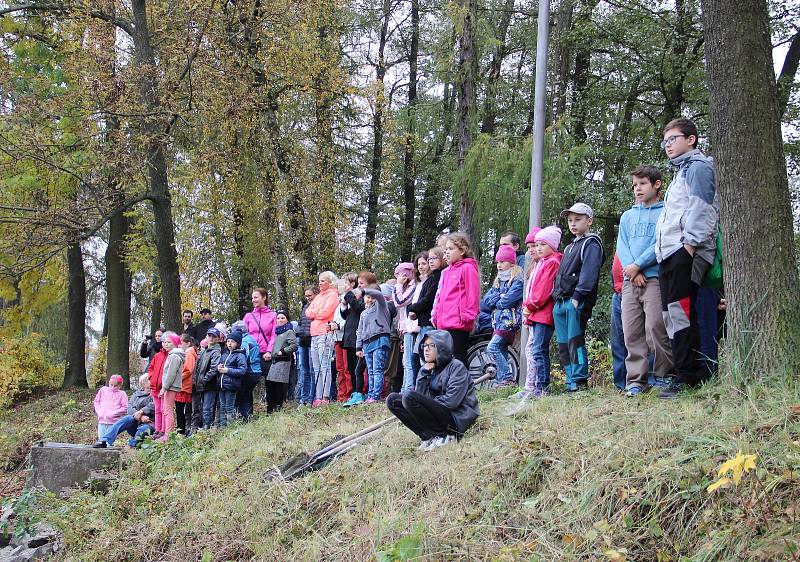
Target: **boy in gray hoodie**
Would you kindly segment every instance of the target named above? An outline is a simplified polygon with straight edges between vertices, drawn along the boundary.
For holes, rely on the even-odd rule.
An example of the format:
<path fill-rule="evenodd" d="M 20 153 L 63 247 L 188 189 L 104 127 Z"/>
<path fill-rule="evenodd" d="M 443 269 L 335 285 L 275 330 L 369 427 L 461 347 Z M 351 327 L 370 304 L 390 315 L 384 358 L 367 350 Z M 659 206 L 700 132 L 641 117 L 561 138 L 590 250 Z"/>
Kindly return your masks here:
<path fill-rule="evenodd" d="M 384 384 L 384 373 L 388 354 L 390 347 L 391 321 L 391 314 L 384 296 L 379 289 L 371 288 L 364 288 L 364 295 L 365 309 L 360 317 L 356 340 L 357 356 L 365 358 L 368 375 L 368 386 L 367 403 L 373 403 L 380 400 Z"/>
<path fill-rule="evenodd" d="M 663 314 L 667 333 L 672 341 L 673 358 L 676 374 L 673 383 L 661 392 L 660 398 L 672 399 L 688 385 L 697 385 L 708 377 L 708 372 L 699 357 L 700 341 L 696 309 L 698 289 L 706 272 L 714 261 L 719 214 L 719 207 L 716 196 L 715 173 L 710 159 L 697 148 L 698 134 L 696 125 L 689 119 L 679 118 L 672 121 L 665 127 L 662 145 L 670 159 L 670 163 L 677 171 L 666 193 L 664 210 L 659 218 L 656 228 L 656 256 L 660 266 L 660 280 Z"/>

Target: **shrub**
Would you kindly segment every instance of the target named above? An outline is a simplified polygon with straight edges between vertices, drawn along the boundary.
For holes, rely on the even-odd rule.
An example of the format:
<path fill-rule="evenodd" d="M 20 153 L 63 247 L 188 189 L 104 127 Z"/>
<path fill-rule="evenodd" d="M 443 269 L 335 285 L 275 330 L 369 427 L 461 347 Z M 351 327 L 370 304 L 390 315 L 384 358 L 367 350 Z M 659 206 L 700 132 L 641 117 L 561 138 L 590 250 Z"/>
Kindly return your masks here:
<path fill-rule="evenodd" d="M 107 338 L 105 337 L 99 339 L 97 347 L 92 353 L 93 357 L 88 374 L 88 384 L 90 388 L 98 388 L 104 385 L 106 381 L 106 364 Z"/>
<path fill-rule="evenodd" d="M 42 339 L 39 334 L 34 333 L 22 338 L 11 338 L 0 341 L 0 408 L 7 407 L 39 390 L 58 388 L 63 381 L 64 364 L 53 363 L 44 350 Z"/>

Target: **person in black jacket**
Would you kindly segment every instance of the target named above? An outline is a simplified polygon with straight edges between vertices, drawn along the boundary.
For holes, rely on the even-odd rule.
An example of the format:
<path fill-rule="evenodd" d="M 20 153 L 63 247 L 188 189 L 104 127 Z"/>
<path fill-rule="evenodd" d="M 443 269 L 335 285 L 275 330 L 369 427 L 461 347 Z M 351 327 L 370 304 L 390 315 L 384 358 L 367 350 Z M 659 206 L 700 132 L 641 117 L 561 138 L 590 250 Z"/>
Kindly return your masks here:
<path fill-rule="evenodd" d="M 421 365 L 421 352 L 419 346 L 425 334 L 433 329 L 431 318 L 431 313 L 440 282 L 441 272 L 445 264 L 443 248 L 435 247 L 417 257 L 417 264 L 421 282 L 420 292 L 414 298 L 408 308 L 409 320 L 417 322 L 419 330 L 414 342 L 414 355 L 411 361 L 416 365 Z M 424 271 L 425 267 L 422 263 L 422 255 L 427 254 L 427 272 Z"/>
<path fill-rule="evenodd" d="M 147 365 L 144 366 L 145 372 L 154 355 L 160 351 L 162 346 L 161 341 L 164 329 L 160 328 L 155 331 L 153 340 L 149 335 L 145 336 L 141 343 L 140 347 L 139 354 L 142 359 L 147 359 Z"/>
<path fill-rule="evenodd" d="M 299 390 L 297 390 L 299 405 L 311 405 L 315 391 L 315 383 L 314 374 L 311 368 L 310 361 L 310 356 L 311 336 L 310 332 L 311 320 L 306 316 L 305 312 L 309 305 L 319 293 L 319 289 L 317 285 L 307 285 L 304 291 L 304 303 L 301 310 L 297 334 L 298 338 L 298 347 L 297 351 L 299 371 Z"/>
<path fill-rule="evenodd" d="M 350 290 L 343 295 L 343 302 L 340 306 L 340 312 L 345 321 L 343 332 L 342 347 L 346 350 L 347 357 L 348 371 L 351 375 L 352 381 L 352 394 L 344 406 L 348 407 L 362 402 L 367 398 L 363 395 L 364 387 L 364 377 L 365 363 L 358 359 L 356 345 L 357 333 L 360 317 L 365 308 L 361 286 L 367 286 L 375 276 L 369 272 L 360 272 Z"/>
<path fill-rule="evenodd" d="M 430 330 L 422 340 L 424 363 L 417 376 L 416 389 L 403 394 L 399 393 L 391 393 L 386 400 L 387 407 L 403 424 L 421 438 L 420 450 L 430 451 L 453 442 L 473 424 L 480 414 L 476 391 L 469 373 L 463 363 L 453 360 L 453 341 L 451 336 L 446 330 Z"/>
<path fill-rule="evenodd" d="M 209 329 L 214 327 L 215 323 L 213 319 L 211 310 L 207 308 L 204 308 L 199 311 L 202 319 L 199 323 L 191 327 L 188 332 L 196 341 L 201 342 L 206 336 Z"/>

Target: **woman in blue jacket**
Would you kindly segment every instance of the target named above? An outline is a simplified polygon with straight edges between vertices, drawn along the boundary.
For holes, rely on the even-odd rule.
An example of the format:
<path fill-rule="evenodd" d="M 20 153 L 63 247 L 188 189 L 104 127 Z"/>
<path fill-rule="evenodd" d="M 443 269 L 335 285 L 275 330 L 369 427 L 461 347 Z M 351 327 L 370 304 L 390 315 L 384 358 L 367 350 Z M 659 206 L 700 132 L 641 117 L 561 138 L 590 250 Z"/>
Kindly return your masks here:
<path fill-rule="evenodd" d="M 217 367 L 219 374 L 218 379 L 220 406 L 220 427 L 224 427 L 235 418 L 235 402 L 237 393 L 241 387 L 242 378 L 246 375 L 248 362 L 244 350 L 240 349 L 242 338 L 241 332 L 233 331 L 227 336 L 226 343 L 227 350 L 222 353 Z"/>

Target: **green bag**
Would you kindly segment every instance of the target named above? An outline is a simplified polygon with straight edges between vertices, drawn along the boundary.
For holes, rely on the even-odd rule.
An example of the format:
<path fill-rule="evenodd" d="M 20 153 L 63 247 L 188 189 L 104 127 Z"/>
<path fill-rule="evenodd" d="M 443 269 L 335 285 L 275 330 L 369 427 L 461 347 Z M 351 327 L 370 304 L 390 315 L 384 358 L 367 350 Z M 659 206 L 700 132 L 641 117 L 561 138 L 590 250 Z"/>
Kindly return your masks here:
<path fill-rule="evenodd" d="M 721 225 L 718 225 L 716 240 L 716 251 L 714 260 L 711 266 L 707 271 L 702 281 L 701 286 L 709 288 L 723 288 L 723 264 L 722 241 L 722 232 Z"/>

